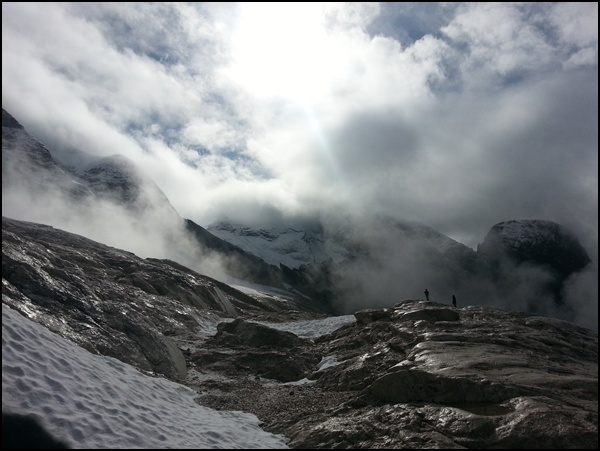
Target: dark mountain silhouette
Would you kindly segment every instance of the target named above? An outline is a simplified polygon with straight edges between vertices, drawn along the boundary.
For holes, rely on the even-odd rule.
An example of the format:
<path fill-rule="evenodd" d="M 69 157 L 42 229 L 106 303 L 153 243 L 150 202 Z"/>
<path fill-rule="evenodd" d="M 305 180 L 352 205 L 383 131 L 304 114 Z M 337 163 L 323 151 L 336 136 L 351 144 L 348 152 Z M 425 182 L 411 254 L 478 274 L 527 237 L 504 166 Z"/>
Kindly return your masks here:
<path fill-rule="evenodd" d="M 477 249 L 478 256 L 488 264 L 493 266 L 497 265 L 502 258 L 507 257 L 517 264 L 528 263 L 545 266 L 555 273 L 561 282 L 572 274 L 585 268 L 591 261 L 588 254 L 574 234 L 555 222 L 543 220 L 512 220 L 502 222 L 493 226 Z"/>
<path fill-rule="evenodd" d="M 520 273 L 539 278 L 538 290 L 529 301 L 529 310 L 535 312 L 539 308 L 534 297 L 538 297 L 540 291 L 548 293 L 555 304 L 569 308 L 563 294 L 565 284 L 572 275 L 586 268 L 591 262 L 590 257 L 573 233 L 555 222 L 543 220 L 513 220 L 501 222 L 493 226 L 477 249 L 480 270 L 494 281 L 500 291 L 515 282 L 515 273 Z"/>

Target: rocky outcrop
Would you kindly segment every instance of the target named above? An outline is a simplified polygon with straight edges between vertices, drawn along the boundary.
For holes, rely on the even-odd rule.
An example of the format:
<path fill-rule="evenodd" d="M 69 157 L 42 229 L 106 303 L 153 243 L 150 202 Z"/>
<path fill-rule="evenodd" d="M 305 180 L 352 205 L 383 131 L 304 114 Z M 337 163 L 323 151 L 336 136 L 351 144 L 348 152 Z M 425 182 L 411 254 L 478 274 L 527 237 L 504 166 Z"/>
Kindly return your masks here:
<path fill-rule="evenodd" d="M 245 410 L 256 414 L 264 423 L 266 430 L 287 435 L 293 448 L 369 448 L 594 448 L 598 446 L 597 423 L 597 334 L 562 321 L 483 307 L 449 308 L 445 305 L 422 301 L 406 301 L 392 308 L 356 312 L 356 322 L 318 339 L 297 341 L 287 353 L 310 367 L 312 354 L 313 369 L 298 373 L 294 384 L 282 384 L 286 379 L 279 376 L 260 374 L 257 367 L 239 365 L 240 354 L 230 354 L 239 346 L 215 338 L 202 353 L 202 362 L 192 359 L 193 366 L 200 362 L 204 374 L 213 374 L 199 384 L 188 382 L 202 393 L 198 402 L 216 408 Z M 320 369 L 313 363 L 323 357 L 336 363 Z M 261 352 L 275 352 L 277 347 L 273 345 Z M 229 381 L 225 382 L 217 374 L 226 374 Z M 207 364 L 213 352 L 215 365 Z M 273 368 L 282 364 L 273 360 Z"/>
<path fill-rule="evenodd" d="M 585 269 L 591 262 L 589 255 L 574 234 L 557 223 L 543 220 L 513 220 L 499 223 L 493 226 L 482 243 L 478 247 L 477 252 L 479 264 L 480 277 L 490 279 L 499 293 L 509 293 L 517 286 L 524 286 L 525 290 L 520 290 L 523 294 L 523 304 L 528 305 L 526 312 L 543 312 L 554 305 L 563 311 L 563 318 L 568 318 L 573 307 L 566 300 L 564 296 L 565 286 L 571 276 Z"/>
<path fill-rule="evenodd" d="M 477 250 L 479 258 L 493 264 L 500 258 L 507 257 L 517 264 L 530 263 L 547 267 L 563 280 L 573 273 L 581 270 L 587 266 L 591 261 L 589 256 L 577 238 L 568 230 L 554 222 L 542 220 L 512 220 L 502 222 L 493 226 L 487 234 L 483 243 L 479 245 Z"/>
<path fill-rule="evenodd" d="M 561 320 L 480 306 L 456 307 L 414 299 L 386 308 L 356 311 L 355 320 L 325 335 L 302 338 L 281 327 L 293 320 L 324 319 L 323 314 L 308 310 L 277 309 L 278 304 L 252 297 L 170 261 L 142 258 L 51 227 L 3 218 L 3 303 L 92 352 L 114 357 L 152 375 L 176 380 L 198 391 L 197 402 L 211 408 L 255 413 L 266 431 L 286 435 L 292 448 L 318 449 L 341 448 L 494 448 L 545 448 L 598 449 L 598 333 Z"/>
<path fill-rule="evenodd" d="M 147 372 L 158 373 L 177 381 L 186 376 L 186 364 L 183 354 L 171 337 L 194 333 L 202 324 L 200 316 L 210 314 L 216 318 L 236 316 L 237 310 L 262 308 L 260 303 L 229 286 L 172 262 L 154 259 L 142 259 L 131 253 L 110 247 L 48 226 L 3 218 L 2 223 L 2 256 L 3 302 L 92 352 L 114 357 Z"/>

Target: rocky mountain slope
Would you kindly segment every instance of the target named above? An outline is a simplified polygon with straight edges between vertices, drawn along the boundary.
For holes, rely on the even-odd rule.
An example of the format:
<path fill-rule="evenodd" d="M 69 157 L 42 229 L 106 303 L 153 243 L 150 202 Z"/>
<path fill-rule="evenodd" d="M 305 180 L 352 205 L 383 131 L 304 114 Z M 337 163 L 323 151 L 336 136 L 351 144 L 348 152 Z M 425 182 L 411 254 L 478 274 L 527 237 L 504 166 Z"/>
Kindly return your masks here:
<path fill-rule="evenodd" d="M 24 191 L 33 196 L 39 195 L 50 190 L 56 190 L 62 193 L 68 200 L 82 200 L 93 196 L 93 192 L 80 181 L 75 175 L 71 174 L 55 161 L 50 151 L 27 132 L 16 119 L 3 109 L 2 114 L 2 174 L 3 208 L 5 202 L 10 201 L 8 197 L 9 191 L 16 191 L 20 193 Z"/>
<path fill-rule="evenodd" d="M 173 261 L 139 258 L 135 254 L 98 243 L 83 237 L 44 225 L 2 218 L 3 251 L 3 302 L 17 308 L 46 326 L 91 351 L 117 358 L 142 370 L 160 373 L 175 379 L 185 376 L 182 355 L 169 337 L 198 325 L 198 315 L 218 320 L 221 316 L 234 317 L 247 310 L 280 311 L 304 309 L 311 311 L 309 306 L 287 299 L 252 297 L 219 281 L 197 273 Z"/>
<path fill-rule="evenodd" d="M 454 293 L 465 304 L 507 305 L 507 299 L 518 299 L 509 307 L 528 312 L 536 312 L 570 320 L 583 314 L 574 309 L 564 293 L 571 277 L 587 267 L 590 259 L 578 240 L 559 225 L 548 221 L 531 220 L 509 221 L 495 225 L 476 251 L 422 224 L 412 224 L 385 217 L 329 219 L 325 222 L 313 218 L 304 222 L 260 227 L 220 221 L 206 228 L 180 216 L 157 185 L 123 156 L 95 157 L 72 150 L 69 159 L 79 163 L 69 166 L 27 133 L 14 117 L 3 109 L 3 216 L 49 224 L 139 254 L 173 260 L 227 283 L 235 279 L 274 288 L 317 311 L 342 314 L 373 306 L 391 306 L 395 297 L 413 297 L 428 287 L 434 300 L 449 299 Z"/>
<path fill-rule="evenodd" d="M 124 236 L 118 242 L 121 248 L 128 244 L 127 236 L 132 235 L 163 244 L 162 254 L 173 259 L 182 260 L 189 266 L 202 267 L 202 260 L 219 260 L 227 274 L 239 279 L 283 289 L 288 281 L 281 269 L 215 236 L 193 221 L 180 216 L 160 188 L 125 157 L 120 155 L 98 158 L 73 149 L 69 153 L 70 164 L 56 158 L 53 153 L 29 134 L 16 119 L 3 109 L 3 148 L 2 153 L 3 215 L 57 226 L 103 242 L 106 237 Z M 144 243 L 139 243 L 134 250 L 145 249 Z M 290 296 L 295 296 L 294 291 L 290 290 Z"/>
<path fill-rule="evenodd" d="M 298 274 L 297 286 L 302 286 L 302 281 L 312 281 L 312 287 L 319 287 L 321 296 L 330 299 L 335 313 L 348 313 L 339 299 L 360 298 L 355 304 L 360 308 L 379 303 L 373 297 L 383 295 L 382 290 L 373 290 L 371 280 L 379 280 L 393 294 L 400 285 L 408 292 L 419 293 L 427 286 L 437 293 L 445 293 L 448 299 L 452 293 L 459 293 L 459 297 L 468 304 L 480 303 L 477 298 L 504 298 L 518 295 L 521 299 L 520 307 L 523 311 L 553 314 L 564 319 L 571 317 L 570 306 L 564 295 L 564 291 L 570 277 L 587 268 L 591 261 L 589 255 L 574 235 L 559 224 L 544 220 L 509 220 L 494 225 L 476 251 L 424 225 L 405 223 L 389 218 L 380 217 L 356 223 L 351 220 L 342 221 L 343 227 L 330 221 L 326 227 L 316 222 L 311 228 L 291 224 L 274 227 L 264 226 L 250 226 L 221 221 L 206 227 L 209 232 L 261 259 L 284 269 L 284 274 Z M 315 274 L 321 274 L 320 287 L 315 281 Z M 286 281 L 294 280 L 290 275 Z"/>
<path fill-rule="evenodd" d="M 484 240 L 478 247 L 477 253 L 485 259 L 496 260 L 501 256 L 506 256 L 519 263 L 529 262 L 550 267 L 559 277 L 566 278 L 571 274 L 584 268 L 590 263 L 590 259 L 586 251 L 572 233 L 553 221 L 537 220 L 512 220 L 499 223 L 491 228 Z"/>
<path fill-rule="evenodd" d="M 398 299 L 393 307 L 359 310 L 345 326 L 319 337 L 301 337 L 280 326 L 295 320 L 324 320 L 328 317 L 287 300 L 249 295 L 167 260 L 146 259 L 51 227 L 3 218 L 3 303 L 92 352 L 115 357 L 145 372 L 178 381 L 198 391 L 197 403 L 217 409 L 246 411 L 259 416 L 265 430 L 286 435 L 292 448 L 454 448 L 505 449 L 542 448 L 596 449 L 598 445 L 598 333 L 561 320 L 481 306 L 458 308 L 434 302 Z M 3 390 L 19 390 L 16 385 L 3 384 Z"/>
<path fill-rule="evenodd" d="M 207 230 L 216 236 L 256 256 L 273 265 L 296 269 L 325 263 L 340 264 L 359 258 L 363 258 L 370 253 L 370 241 L 375 233 L 381 233 L 393 240 L 409 240 L 450 261 L 455 264 L 467 268 L 476 255 L 472 249 L 424 225 L 405 223 L 387 218 L 375 218 L 362 230 L 352 223 L 352 218 L 344 218 L 342 227 L 338 224 L 330 223 L 326 226 L 315 220 L 310 225 L 293 224 L 273 226 L 252 226 L 224 221 L 218 221 L 208 226 Z"/>

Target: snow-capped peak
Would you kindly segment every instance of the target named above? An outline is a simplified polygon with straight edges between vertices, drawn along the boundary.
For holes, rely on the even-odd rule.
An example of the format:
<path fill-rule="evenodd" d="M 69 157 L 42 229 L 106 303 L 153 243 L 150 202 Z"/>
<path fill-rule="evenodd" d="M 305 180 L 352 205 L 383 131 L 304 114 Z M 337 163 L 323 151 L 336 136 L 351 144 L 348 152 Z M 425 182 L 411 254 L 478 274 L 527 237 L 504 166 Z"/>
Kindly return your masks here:
<path fill-rule="evenodd" d="M 303 265 L 312 264 L 318 264 L 328 260 L 338 263 L 345 260 L 350 252 L 341 245 L 326 239 L 321 229 L 314 230 L 302 227 L 278 226 L 259 228 L 255 228 L 240 224 L 225 222 L 216 222 L 207 227 L 212 234 L 262 259 L 266 262 L 277 266 L 283 265 L 289 268 L 296 269 Z"/>
<path fill-rule="evenodd" d="M 508 245 L 514 248 L 520 248 L 525 243 L 532 245 L 553 241 L 556 241 L 557 237 L 560 232 L 560 226 L 553 222 L 545 220 L 509 220 L 497 224 L 492 228 L 491 232 L 496 234 L 504 244 Z"/>

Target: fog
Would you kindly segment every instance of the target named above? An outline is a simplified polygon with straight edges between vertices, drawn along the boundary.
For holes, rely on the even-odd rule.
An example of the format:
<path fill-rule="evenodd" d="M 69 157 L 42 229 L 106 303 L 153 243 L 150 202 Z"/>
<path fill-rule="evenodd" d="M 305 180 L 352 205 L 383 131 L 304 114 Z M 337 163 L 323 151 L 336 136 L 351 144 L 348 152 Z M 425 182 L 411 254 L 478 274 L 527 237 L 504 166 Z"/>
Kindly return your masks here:
<path fill-rule="evenodd" d="M 205 227 L 219 219 L 264 224 L 306 218 L 327 222 L 330 215 L 353 215 L 356 230 L 376 215 L 426 225 L 474 250 L 494 224 L 511 219 L 545 219 L 572 230 L 592 257 L 591 269 L 570 280 L 565 293 L 577 307 L 573 317 L 586 323 L 597 317 L 598 179 L 598 3 L 227 3 L 2 3 L 3 107 L 63 163 L 81 168 L 97 158 L 123 155 L 157 186 L 146 195 L 162 204 L 161 191 L 178 215 L 158 209 L 135 217 L 107 198 L 80 211 L 68 196 L 55 194 L 48 184 L 31 192 L 3 191 L 3 215 L 49 223 L 146 256 L 175 259 L 209 275 L 224 277 L 221 262 L 178 233 L 182 217 Z M 465 281 L 446 265 L 428 265 L 422 246 L 382 234 L 372 239 L 380 260 L 370 265 L 343 268 L 341 287 L 348 305 L 378 305 L 421 296 L 427 286 L 435 299 L 449 300 L 454 291 L 460 301 L 515 307 L 544 296 L 537 288 L 547 276 L 525 268 L 514 284 L 514 295 Z"/>
<path fill-rule="evenodd" d="M 339 313 L 350 313 L 367 308 L 389 307 L 404 300 L 425 299 L 424 290 L 429 290 L 429 300 L 452 305 L 452 295 L 456 295 L 458 307 L 470 305 L 483 305 L 509 310 L 527 312 L 564 319 L 594 330 L 598 329 L 597 305 L 595 293 L 597 289 L 597 257 L 590 253 L 592 262 L 581 271 L 572 274 L 564 284 L 564 288 L 558 300 L 552 288 L 557 276 L 549 269 L 527 262 L 518 264 L 508 256 L 495 255 L 496 270 L 490 272 L 481 256 L 465 246 L 454 243 L 454 251 L 440 254 L 439 250 L 446 247 L 430 229 L 420 224 L 405 224 L 401 227 L 386 218 L 371 218 L 360 222 L 356 219 L 345 223 L 346 233 L 367 254 L 366 258 L 355 259 L 338 266 L 333 271 L 335 297 L 334 306 Z M 418 232 L 410 232 L 412 227 L 417 227 Z"/>

